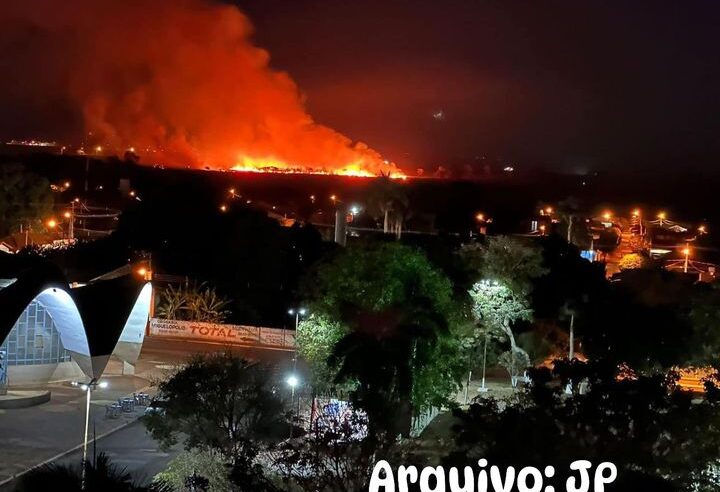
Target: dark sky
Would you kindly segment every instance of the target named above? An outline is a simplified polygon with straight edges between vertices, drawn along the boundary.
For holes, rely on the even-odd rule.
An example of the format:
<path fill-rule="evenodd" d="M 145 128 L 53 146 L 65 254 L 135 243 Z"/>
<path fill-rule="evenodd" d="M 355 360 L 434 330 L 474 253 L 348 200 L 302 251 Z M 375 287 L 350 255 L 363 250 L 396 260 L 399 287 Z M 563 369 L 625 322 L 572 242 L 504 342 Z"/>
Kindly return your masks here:
<path fill-rule="evenodd" d="M 478 156 L 577 170 L 631 166 L 713 166 L 720 155 L 720 1 L 621 1 L 403 0 L 237 0 L 256 25 L 256 41 L 271 52 L 273 67 L 288 71 L 307 95 L 308 108 L 317 120 L 364 141 L 402 164 L 419 163 L 428 167 L 455 162 L 470 162 Z M 443 118 L 432 116 L 442 110 Z"/>

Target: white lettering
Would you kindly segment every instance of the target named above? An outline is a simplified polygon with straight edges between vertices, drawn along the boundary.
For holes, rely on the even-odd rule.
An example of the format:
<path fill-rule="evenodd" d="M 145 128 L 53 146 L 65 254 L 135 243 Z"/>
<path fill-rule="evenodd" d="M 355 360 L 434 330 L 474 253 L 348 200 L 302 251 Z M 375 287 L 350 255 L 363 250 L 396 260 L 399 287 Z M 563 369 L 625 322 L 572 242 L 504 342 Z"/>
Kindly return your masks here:
<path fill-rule="evenodd" d="M 515 479 L 515 469 L 511 466 L 506 469 L 505 482 L 503 483 L 499 468 L 496 466 L 491 466 L 490 472 L 491 482 L 495 492 L 509 492 L 512 490 Z"/>
<path fill-rule="evenodd" d="M 449 484 L 451 492 L 473 492 L 474 488 L 474 481 L 472 468 L 468 466 L 464 468 L 464 483 L 462 487 L 459 484 L 459 473 L 457 467 L 452 467 L 449 472 Z"/>
<path fill-rule="evenodd" d="M 613 463 L 607 462 L 602 462 L 597 468 L 595 472 L 594 481 L 594 486 L 595 492 L 604 492 L 605 488 L 604 485 L 611 483 L 617 478 L 617 467 Z M 605 470 L 609 470 L 609 474 L 606 478 L 603 474 Z"/>
<path fill-rule="evenodd" d="M 415 466 L 404 467 L 406 466 L 400 466 L 398 469 L 398 492 L 408 492 L 408 483 L 416 483 L 418 479 L 418 472 Z"/>
<path fill-rule="evenodd" d="M 445 492 L 445 477 L 444 468 L 438 465 L 436 468 L 430 467 L 424 467 L 420 476 L 420 484 L 421 492 Z M 435 480 L 435 487 L 430 488 L 429 482 L 432 475 Z"/>
<path fill-rule="evenodd" d="M 543 476 L 539 469 L 532 467 L 524 467 L 519 471 L 517 478 L 517 487 L 519 492 L 539 492 L 542 490 L 543 480 Z M 532 476 L 533 483 L 532 487 L 527 486 L 527 482 L 528 476 Z"/>
<path fill-rule="evenodd" d="M 395 492 L 395 485 L 393 473 L 389 463 L 384 460 L 380 460 L 374 467 L 369 486 L 369 492 L 380 492 L 380 487 L 384 487 L 384 492 Z M 380 472 L 384 472 L 384 477 L 380 477 Z"/>
<path fill-rule="evenodd" d="M 584 460 L 578 460 L 570 464 L 570 469 L 575 470 L 580 472 L 580 485 L 576 486 L 577 481 L 575 477 L 569 477 L 566 483 L 566 488 L 567 492 L 588 492 L 590 487 L 590 479 L 588 470 L 592 465 L 590 461 Z"/>
<path fill-rule="evenodd" d="M 488 484 L 487 471 L 482 468 L 478 475 L 477 488 L 477 492 L 488 492 Z M 487 460 L 483 458 L 483 459 L 478 460 L 479 467 L 484 468 L 488 464 Z"/>

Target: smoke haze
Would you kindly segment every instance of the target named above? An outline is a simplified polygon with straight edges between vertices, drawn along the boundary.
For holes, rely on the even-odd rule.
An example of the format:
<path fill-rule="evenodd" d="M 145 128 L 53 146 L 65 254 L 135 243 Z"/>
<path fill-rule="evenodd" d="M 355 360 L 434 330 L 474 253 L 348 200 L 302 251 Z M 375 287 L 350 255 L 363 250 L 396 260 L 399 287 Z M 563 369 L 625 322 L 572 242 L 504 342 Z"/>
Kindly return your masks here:
<path fill-rule="evenodd" d="M 287 73 L 270 68 L 268 52 L 252 44 L 252 23 L 238 8 L 205 0 L 66 0 L 17 0 L 0 11 L 0 46 L 5 54 L 0 66 L 11 78 L 0 83 L 7 104 L 24 104 L 70 118 L 80 112 L 86 131 L 92 133 L 92 141 L 118 149 L 135 148 L 145 162 L 160 162 L 177 166 L 239 168 L 298 166 L 359 174 L 393 171 L 394 165 L 385 163 L 376 151 L 314 121 L 305 109 L 301 92 Z"/>

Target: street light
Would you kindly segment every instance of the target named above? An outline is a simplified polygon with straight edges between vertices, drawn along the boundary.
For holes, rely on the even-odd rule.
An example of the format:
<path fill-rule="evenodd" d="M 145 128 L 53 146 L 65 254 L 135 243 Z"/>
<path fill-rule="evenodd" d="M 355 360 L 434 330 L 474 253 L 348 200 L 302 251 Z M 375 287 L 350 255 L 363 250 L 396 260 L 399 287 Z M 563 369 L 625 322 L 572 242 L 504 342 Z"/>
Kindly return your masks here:
<path fill-rule="evenodd" d="M 603 216 L 604 220 L 608 221 L 611 220 L 612 216 L 612 213 L 608 211 L 607 211 L 603 213 Z"/>
<path fill-rule="evenodd" d="M 685 247 L 682 251 L 684 255 L 684 267 L 683 269 L 684 273 L 688 273 L 689 260 L 689 256 L 691 252 L 690 248 L 689 247 Z"/>
<path fill-rule="evenodd" d="M 294 398 L 295 392 L 295 388 L 299 385 L 300 381 L 298 377 L 294 373 L 287 377 L 286 382 L 291 389 L 291 408 L 295 414 L 295 418 L 299 416 L 299 397 L 298 400 L 298 406 L 297 411 L 295 411 Z M 294 428 L 294 425 L 291 421 L 290 430 L 290 437 L 292 440 Z"/>
<path fill-rule="evenodd" d="M 89 423 L 91 395 L 92 391 L 98 388 L 104 389 L 108 387 L 108 384 L 105 380 L 100 382 L 94 378 L 87 383 L 72 382 L 73 386 L 79 386 L 82 390 L 86 392 L 86 409 L 84 434 L 82 467 L 81 482 L 81 489 L 86 490 L 86 477 L 87 455 Z"/>

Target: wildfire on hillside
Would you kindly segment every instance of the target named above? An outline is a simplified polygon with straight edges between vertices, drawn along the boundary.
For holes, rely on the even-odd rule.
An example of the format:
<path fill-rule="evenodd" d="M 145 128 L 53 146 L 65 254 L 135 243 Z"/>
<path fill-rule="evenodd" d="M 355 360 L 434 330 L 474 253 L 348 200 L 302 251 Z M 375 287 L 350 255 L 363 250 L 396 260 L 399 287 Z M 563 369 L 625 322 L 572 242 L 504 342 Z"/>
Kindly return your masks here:
<path fill-rule="evenodd" d="M 325 168 L 318 168 L 303 166 L 294 166 L 276 159 L 254 159 L 243 155 L 239 160 L 238 164 L 231 167 L 231 171 L 244 172 L 290 174 L 336 175 L 354 177 L 376 177 L 382 175 L 395 179 L 407 179 L 407 176 L 396 168 L 391 166 L 387 163 L 380 167 L 367 165 L 363 162 L 355 162 L 329 169 Z"/>
<path fill-rule="evenodd" d="M 254 45 L 252 23 L 236 6 L 216 0 L 75 0 L 64 2 L 49 0 L 27 0 L 6 5 L 0 12 L 0 49 L 13 56 L 14 78 L 34 82 L 16 88 L 24 98 L 67 101 L 81 113 L 86 133 L 82 146 L 99 154 L 115 149 L 135 149 L 141 163 L 208 169 L 232 169 L 237 171 L 330 174 L 354 176 L 404 176 L 403 172 L 373 149 L 313 120 L 306 110 L 303 93 L 289 75 L 270 66 L 269 52 Z M 41 66 L 42 77 L 32 71 Z"/>

